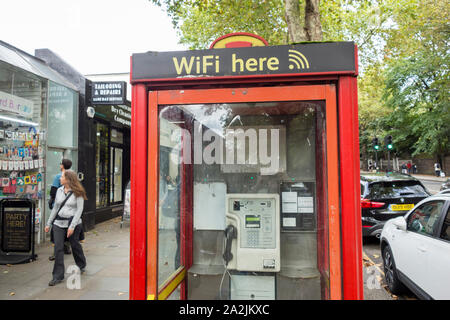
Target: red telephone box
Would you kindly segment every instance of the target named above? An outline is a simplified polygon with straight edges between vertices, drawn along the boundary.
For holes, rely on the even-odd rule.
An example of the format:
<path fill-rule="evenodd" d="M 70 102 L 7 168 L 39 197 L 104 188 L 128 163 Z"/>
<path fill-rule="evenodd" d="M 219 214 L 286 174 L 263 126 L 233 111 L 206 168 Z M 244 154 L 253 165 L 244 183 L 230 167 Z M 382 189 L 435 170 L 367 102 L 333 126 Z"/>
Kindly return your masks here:
<path fill-rule="evenodd" d="M 358 119 L 357 96 L 357 50 L 353 42 L 315 43 L 268 47 L 264 39 L 250 34 L 240 33 L 223 36 L 215 41 L 210 49 L 173 52 L 152 52 L 133 54 L 131 59 L 132 107 L 130 299 L 363 299 L 361 220 L 360 209 Z"/>

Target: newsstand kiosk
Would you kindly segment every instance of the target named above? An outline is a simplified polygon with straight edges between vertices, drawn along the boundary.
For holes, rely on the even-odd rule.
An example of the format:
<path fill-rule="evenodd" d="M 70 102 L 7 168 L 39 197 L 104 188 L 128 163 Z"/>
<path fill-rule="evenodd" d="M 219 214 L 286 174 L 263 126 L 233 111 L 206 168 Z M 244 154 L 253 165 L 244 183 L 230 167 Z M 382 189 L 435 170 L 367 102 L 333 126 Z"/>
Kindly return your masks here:
<path fill-rule="evenodd" d="M 131 56 L 132 107 L 130 299 L 244 300 L 249 299 L 363 299 L 361 218 L 360 213 L 359 159 L 357 92 L 357 50 L 353 42 L 331 42 L 270 46 L 261 37 L 244 33 L 235 33 L 218 38 L 207 50 L 138 53 Z"/>

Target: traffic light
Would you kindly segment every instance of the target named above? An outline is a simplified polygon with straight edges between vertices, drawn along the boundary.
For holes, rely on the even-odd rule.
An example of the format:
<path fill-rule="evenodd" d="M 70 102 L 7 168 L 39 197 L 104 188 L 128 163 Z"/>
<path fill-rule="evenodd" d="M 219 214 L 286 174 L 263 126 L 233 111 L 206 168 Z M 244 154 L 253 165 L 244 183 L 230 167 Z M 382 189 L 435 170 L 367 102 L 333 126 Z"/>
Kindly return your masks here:
<path fill-rule="evenodd" d="M 377 137 L 373 138 L 372 143 L 373 147 L 377 152 L 379 149 L 379 141 Z"/>
<path fill-rule="evenodd" d="M 385 145 L 388 150 L 392 150 L 393 148 L 392 137 L 393 136 L 389 135 L 385 137 Z"/>

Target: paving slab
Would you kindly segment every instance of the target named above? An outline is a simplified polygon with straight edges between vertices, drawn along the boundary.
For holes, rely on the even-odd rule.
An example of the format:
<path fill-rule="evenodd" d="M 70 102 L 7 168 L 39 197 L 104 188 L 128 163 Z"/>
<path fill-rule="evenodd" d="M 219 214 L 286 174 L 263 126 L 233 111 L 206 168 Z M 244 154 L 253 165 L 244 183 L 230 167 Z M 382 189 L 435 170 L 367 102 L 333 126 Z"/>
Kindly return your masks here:
<path fill-rule="evenodd" d="M 52 277 L 53 262 L 47 259 L 53 254 L 53 246 L 49 241 L 35 246 L 35 251 L 38 256 L 36 260 L 29 263 L 13 265 L 0 265 L 0 300 L 127 300 L 129 296 L 129 226 L 120 227 L 120 217 L 96 225 L 94 230 L 85 233 L 87 237 L 82 245 L 87 261 L 86 272 L 80 276 L 75 269 L 71 270 L 75 265 L 73 255 L 64 255 L 66 272 L 64 281 L 52 287 L 47 286 Z"/>

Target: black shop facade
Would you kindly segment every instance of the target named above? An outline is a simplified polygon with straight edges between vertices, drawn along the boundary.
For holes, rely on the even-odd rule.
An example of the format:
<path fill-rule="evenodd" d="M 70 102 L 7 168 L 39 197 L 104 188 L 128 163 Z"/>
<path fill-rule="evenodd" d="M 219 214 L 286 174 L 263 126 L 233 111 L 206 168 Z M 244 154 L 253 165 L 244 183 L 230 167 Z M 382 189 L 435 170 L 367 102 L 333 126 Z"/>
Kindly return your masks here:
<path fill-rule="evenodd" d="M 123 215 L 124 191 L 130 179 L 130 158 L 131 102 L 126 99 L 126 82 L 92 82 L 86 78 L 86 114 L 88 119 L 80 124 L 80 138 L 88 142 L 83 147 L 90 151 L 85 153 L 85 159 L 79 159 L 79 163 L 83 162 L 84 169 L 89 181 L 85 186 L 90 185 L 88 191 L 90 195 L 85 212 L 86 228 L 90 229 L 95 224 Z"/>

